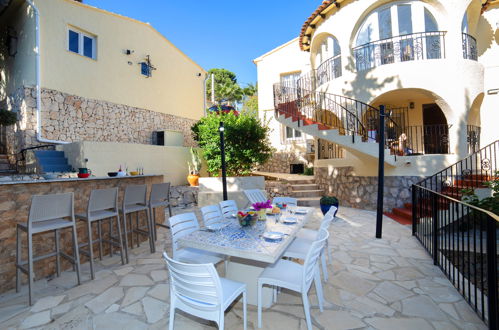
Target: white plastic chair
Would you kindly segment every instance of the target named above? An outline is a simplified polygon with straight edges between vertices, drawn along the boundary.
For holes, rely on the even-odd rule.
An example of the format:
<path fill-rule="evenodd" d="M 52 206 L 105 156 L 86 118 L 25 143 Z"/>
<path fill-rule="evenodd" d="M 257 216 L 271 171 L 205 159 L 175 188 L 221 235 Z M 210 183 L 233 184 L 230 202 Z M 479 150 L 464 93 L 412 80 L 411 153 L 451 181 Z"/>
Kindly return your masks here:
<path fill-rule="evenodd" d="M 250 189 L 248 190 L 243 190 L 244 193 L 248 199 L 251 205 L 252 204 L 259 202 L 266 202 L 267 200 L 267 198 L 262 190 L 258 189 Z"/>
<path fill-rule="evenodd" d="M 296 237 L 293 241 L 287 248 L 283 255 L 283 257 L 295 258 L 305 260 L 307 253 L 314 241 L 317 237 L 321 229 L 328 231 L 330 225 L 334 217 L 335 210 L 332 210 L 333 207 L 331 207 L 330 211 L 327 212 L 322 221 L 319 230 L 313 230 L 307 229 L 302 237 Z M 328 275 L 326 259 L 324 251 L 320 255 L 321 260 L 322 270 L 324 281 L 328 281 Z M 325 249 L 327 249 L 328 259 L 331 264 L 331 260 L 329 254 L 330 253 L 328 245 L 329 236 L 325 244 Z"/>
<path fill-rule="evenodd" d="M 233 200 L 225 200 L 227 201 L 223 201 L 219 202 L 220 210 L 221 208 L 222 216 L 225 218 L 232 218 L 233 213 L 234 214 L 237 214 L 238 210 L 238 207 L 235 201 Z"/>
<path fill-rule="evenodd" d="M 291 206 L 297 206 L 297 199 L 292 197 L 280 196 L 278 197 L 274 197 L 272 201 L 272 204 L 277 204 L 277 203 L 290 205 Z"/>
<path fill-rule="evenodd" d="M 223 256 L 205 251 L 191 248 L 180 248 L 178 241 L 181 238 L 195 231 L 199 230 L 199 225 L 195 213 L 185 213 L 183 214 L 176 215 L 170 218 L 170 229 L 172 237 L 172 241 L 173 259 L 181 262 L 192 263 L 209 263 L 216 264 L 226 259 Z"/>
<path fill-rule="evenodd" d="M 274 264 L 268 267 L 263 271 L 258 279 L 258 289 L 257 293 L 258 301 L 258 327 L 261 328 L 262 324 L 262 289 L 263 285 L 270 285 L 285 288 L 302 294 L 303 305 L 308 329 L 312 330 L 312 325 L 310 313 L 310 307 L 308 297 L 308 292 L 313 281 L 314 281 L 318 299 L 320 312 L 323 312 L 323 294 L 318 265 L 318 259 L 324 247 L 326 241 L 329 235 L 326 230 L 320 230 L 317 238 L 310 247 L 305 259 L 304 266 L 291 261 L 281 259 Z"/>
<path fill-rule="evenodd" d="M 166 261 L 169 272 L 170 282 L 170 303 L 169 326 L 170 330 L 174 330 L 174 323 L 175 309 L 179 309 L 185 312 L 198 317 L 216 322 L 220 329 L 224 329 L 224 312 L 238 297 L 242 295 L 243 303 L 243 315 L 244 329 L 246 330 L 247 315 L 246 284 L 219 277 L 213 265 L 209 263 L 205 264 L 192 264 L 182 263 L 172 259 L 164 252 L 163 256 Z"/>
<path fill-rule="evenodd" d="M 318 231 L 316 230 L 306 228 L 302 228 L 297 232 L 296 239 L 305 239 L 311 241 L 315 240 L 318 234 Z M 327 224 L 327 230 L 333 219 L 334 221 L 336 210 L 337 212 L 337 207 L 333 206 L 331 206 L 331 207 L 324 217 L 323 222 L 329 218 L 330 218 L 330 220 Z M 329 237 L 326 243 L 326 247 L 325 247 L 328 260 L 328 263 L 331 264 L 332 260 L 331 251 L 329 247 Z M 327 282 L 327 272 L 326 275 L 325 279 Z M 321 222 L 321 229 L 322 227 L 323 226 Z"/>
<path fill-rule="evenodd" d="M 211 225 L 215 223 L 223 221 L 224 219 L 221 212 L 220 207 L 217 205 L 207 205 L 209 206 L 205 206 L 200 209 L 202 216 L 204 225 L 207 226 Z"/>

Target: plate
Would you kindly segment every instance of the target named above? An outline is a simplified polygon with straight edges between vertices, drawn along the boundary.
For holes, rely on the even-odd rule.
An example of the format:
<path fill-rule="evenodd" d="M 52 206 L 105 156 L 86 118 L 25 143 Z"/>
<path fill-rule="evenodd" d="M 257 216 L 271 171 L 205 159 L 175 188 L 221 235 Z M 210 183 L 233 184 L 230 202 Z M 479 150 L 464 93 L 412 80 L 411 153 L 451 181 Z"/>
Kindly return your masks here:
<path fill-rule="evenodd" d="M 296 209 L 295 212 L 297 214 L 307 214 L 308 212 L 308 210 L 304 209 Z"/>
<path fill-rule="evenodd" d="M 209 231 L 217 231 L 222 229 L 228 225 L 225 223 L 216 223 L 206 226 L 206 229 Z"/>
<path fill-rule="evenodd" d="M 297 218 L 293 217 L 289 217 L 282 219 L 282 222 L 286 224 L 293 224 L 297 223 Z"/>
<path fill-rule="evenodd" d="M 284 236 L 284 234 L 280 232 L 275 232 L 271 231 L 273 232 L 264 232 L 262 236 L 265 240 L 274 241 L 282 240 L 282 239 Z"/>

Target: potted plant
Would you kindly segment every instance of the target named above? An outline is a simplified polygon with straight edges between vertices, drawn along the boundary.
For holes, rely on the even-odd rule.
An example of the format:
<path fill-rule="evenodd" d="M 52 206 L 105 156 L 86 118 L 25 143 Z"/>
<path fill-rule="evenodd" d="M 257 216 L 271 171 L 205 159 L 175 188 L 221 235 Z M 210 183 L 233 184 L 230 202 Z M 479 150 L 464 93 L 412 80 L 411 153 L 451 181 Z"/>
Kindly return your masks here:
<path fill-rule="evenodd" d="M 202 164 L 197 150 L 191 147 L 190 149 L 191 157 L 191 162 L 188 162 L 189 171 L 189 175 L 187 177 L 188 183 L 189 181 L 190 186 L 198 186 L 199 184 L 199 173 L 201 169 Z"/>
<path fill-rule="evenodd" d="M 334 196 L 323 196 L 320 200 L 320 207 L 323 214 L 324 215 L 328 212 L 331 207 L 331 206 L 335 206 L 338 209 L 339 207 L 339 203 L 338 199 Z M 334 215 L 335 217 L 338 210 L 337 210 L 336 211 Z"/>

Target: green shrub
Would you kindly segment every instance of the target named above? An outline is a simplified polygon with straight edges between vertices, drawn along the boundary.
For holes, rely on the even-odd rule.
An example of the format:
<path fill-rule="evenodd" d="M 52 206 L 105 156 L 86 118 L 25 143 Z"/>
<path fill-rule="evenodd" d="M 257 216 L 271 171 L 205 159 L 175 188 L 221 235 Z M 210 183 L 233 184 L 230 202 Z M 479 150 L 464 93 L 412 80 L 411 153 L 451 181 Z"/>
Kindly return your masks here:
<path fill-rule="evenodd" d="M 323 196 L 320 200 L 320 204 L 325 205 L 335 205 L 340 202 L 339 201 L 336 197 L 332 196 Z"/>
<path fill-rule="evenodd" d="M 304 169 L 304 173 L 302 174 L 307 175 L 309 176 L 314 175 L 314 168 L 312 167 L 307 167 Z"/>
<path fill-rule="evenodd" d="M 211 175 L 218 176 L 221 169 L 221 158 L 219 126 L 220 122 L 224 122 L 225 132 L 224 130 L 226 167 L 228 176 L 236 176 L 247 175 L 255 168 L 257 164 L 263 164 L 270 158 L 273 151 L 268 140 L 269 128 L 265 125 L 256 117 L 245 114 L 234 115 L 231 111 L 230 113 L 210 114 L 200 120 L 191 127 L 194 138 L 198 143 L 202 150 L 203 156 L 207 164 L 207 170 Z"/>

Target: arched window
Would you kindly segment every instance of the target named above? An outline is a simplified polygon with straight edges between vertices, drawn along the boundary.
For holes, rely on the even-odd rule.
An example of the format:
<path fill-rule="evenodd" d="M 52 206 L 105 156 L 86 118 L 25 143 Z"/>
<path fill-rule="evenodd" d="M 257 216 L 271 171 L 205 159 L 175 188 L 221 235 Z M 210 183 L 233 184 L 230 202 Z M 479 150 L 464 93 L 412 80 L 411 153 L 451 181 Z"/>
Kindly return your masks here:
<path fill-rule="evenodd" d="M 328 36 L 319 44 L 316 50 L 315 59 L 315 65 L 317 80 L 319 86 L 333 79 L 338 77 L 342 75 L 341 62 L 341 50 L 337 39 L 332 36 Z"/>
<path fill-rule="evenodd" d="M 425 4 L 419 1 L 399 2 L 379 7 L 370 13 L 364 20 L 356 36 L 354 52 L 356 59 L 358 72 L 381 65 L 406 61 L 441 58 L 441 44 L 443 40 L 443 32 L 439 32 L 437 22 Z"/>

